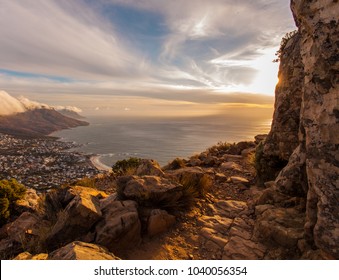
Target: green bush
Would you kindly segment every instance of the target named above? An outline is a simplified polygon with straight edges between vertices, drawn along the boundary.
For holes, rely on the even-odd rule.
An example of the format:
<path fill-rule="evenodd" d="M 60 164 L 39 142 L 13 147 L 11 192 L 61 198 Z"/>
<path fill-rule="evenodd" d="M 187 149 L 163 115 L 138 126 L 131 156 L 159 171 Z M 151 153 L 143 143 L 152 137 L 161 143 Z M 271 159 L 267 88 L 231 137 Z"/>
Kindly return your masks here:
<path fill-rule="evenodd" d="M 21 184 L 16 181 L 15 179 L 10 179 L 12 180 L 1 180 L 0 183 L 0 224 L 2 224 L 7 221 L 11 213 L 10 212 L 15 202 L 20 199 L 23 198 L 26 192 L 26 188 Z"/>
<path fill-rule="evenodd" d="M 298 32 L 298 30 L 294 30 L 294 31 L 289 32 L 285 34 L 285 35 L 282 39 L 280 45 L 280 47 L 279 50 L 274 54 L 278 57 L 272 62 L 279 62 L 281 58 L 283 51 L 290 39 L 294 37 Z"/>
<path fill-rule="evenodd" d="M 141 159 L 140 158 L 136 158 L 130 157 L 132 158 L 117 161 L 112 167 L 112 170 L 114 174 L 119 176 L 124 175 L 132 175 L 136 170 L 140 164 L 141 163 Z"/>

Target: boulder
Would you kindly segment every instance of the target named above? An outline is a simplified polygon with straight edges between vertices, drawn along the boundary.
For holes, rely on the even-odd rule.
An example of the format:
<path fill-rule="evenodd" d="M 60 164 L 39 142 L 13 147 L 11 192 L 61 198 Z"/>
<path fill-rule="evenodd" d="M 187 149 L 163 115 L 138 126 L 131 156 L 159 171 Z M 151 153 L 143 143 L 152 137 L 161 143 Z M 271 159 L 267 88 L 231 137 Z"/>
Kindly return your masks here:
<path fill-rule="evenodd" d="M 154 160 L 150 159 L 142 159 L 137 169 L 135 174 L 139 176 L 148 175 L 152 176 L 156 176 L 163 177 L 164 175 L 164 173 L 161 168 L 158 162 Z"/>
<path fill-rule="evenodd" d="M 119 178 L 118 179 L 118 197 L 122 199 L 129 200 L 133 200 L 137 201 L 140 205 L 146 206 L 164 208 L 168 206 L 174 206 L 177 201 L 183 196 L 182 187 L 179 183 L 174 183 L 168 179 L 162 177 L 152 176 L 143 176 L 139 177 L 135 176 L 124 176 Z"/>
<path fill-rule="evenodd" d="M 7 235 L 13 240 L 17 241 L 18 242 L 22 242 L 26 239 L 25 235 L 37 235 L 39 234 L 38 229 L 38 225 L 41 219 L 36 215 L 32 213 L 28 212 L 24 212 L 15 220 L 11 223 L 5 226 L 7 231 Z"/>
<path fill-rule="evenodd" d="M 167 211 L 159 209 L 153 209 L 150 214 L 148 221 L 147 228 L 147 232 L 150 237 L 166 232 L 175 222 L 176 221 L 175 216 L 168 214 Z"/>
<path fill-rule="evenodd" d="M 4 225 L 3 230 L 2 237 L 0 241 L 0 254 L 3 259 L 11 258 L 14 255 L 18 254 L 24 250 L 33 249 L 38 246 L 40 235 L 40 229 L 44 223 L 41 218 L 34 214 L 30 212 L 24 212 L 15 220 L 11 223 Z"/>
<path fill-rule="evenodd" d="M 171 177 L 173 178 L 185 186 L 189 186 L 192 190 L 193 192 L 197 194 L 197 196 L 204 196 L 212 186 L 212 180 L 211 176 L 204 172 L 202 168 L 198 167 L 189 167 L 185 168 L 179 169 L 171 173 Z"/>
<path fill-rule="evenodd" d="M 238 164 L 232 161 L 228 161 L 230 162 L 225 162 L 220 165 L 220 168 L 222 171 L 226 171 L 231 170 L 240 172 L 243 171 L 242 167 Z"/>
<path fill-rule="evenodd" d="M 248 186 L 250 182 L 245 178 L 238 176 L 232 176 L 231 175 L 230 180 L 233 184 L 242 184 Z"/>
<path fill-rule="evenodd" d="M 16 201 L 14 207 L 15 212 L 20 213 L 26 212 L 39 213 L 43 212 L 43 202 L 41 198 L 34 189 L 28 188 L 23 198 L 19 200 Z"/>
<path fill-rule="evenodd" d="M 104 192 L 93 188 L 80 186 L 74 186 L 66 188 L 65 199 L 66 201 L 70 201 L 77 196 L 81 195 L 82 196 L 91 196 L 100 199 L 107 197 L 108 195 Z"/>
<path fill-rule="evenodd" d="M 112 203 L 108 204 L 102 209 L 103 219 L 96 225 L 95 230 L 96 235 L 95 239 L 95 243 L 104 246 L 113 252 L 119 252 L 123 250 L 137 246 L 141 241 L 141 224 L 139 218 L 137 207 L 139 205 L 134 201 L 129 200 L 125 201 L 113 201 Z"/>
<path fill-rule="evenodd" d="M 106 249 L 100 246 L 94 244 L 77 241 L 73 241 L 75 242 L 70 243 L 65 246 L 50 253 L 48 257 L 49 260 L 121 260 Z"/>
<path fill-rule="evenodd" d="M 296 248 L 297 246 L 298 240 L 302 239 L 304 235 L 304 228 L 305 214 L 300 212 L 293 208 L 272 208 L 265 211 L 258 217 L 255 226 L 255 235 L 261 238 L 267 242 L 269 241 L 280 245 L 285 248 Z"/>
<path fill-rule="evenodd" d="M 34 255 L 30 254 L 32 253 L 26 252 L 22 252 L 24 253 L 21 253 L 14 258 L 12 259 L 15 260 L 47 260 L 48 258 L 48 254 L 43 253 Z"/>
<path fill-rule="evenodd" d="M 190 167 L 194 167 L 201 166 L 203 163 L 204 162 L 200 159 L 196 157 L 192 157 L 192 159 L 191 157 L 187 163 L 187 165 L 192 166 Z"/>
<path fill-rule="evenodd" d="M 99 220 L 102 215 L 100 208 L 100 204 L 99 199 L 95 197 L 90 195 L 82 194 L 75 196 L 65 209 L 60 212 L 57 220 L 54 226 L 48 236 L 46 240 L 47 245 L 49 249 L 54 249 L 59 246 L 68 243 L 77 239 L 88 232 L 95 223 Z"/>

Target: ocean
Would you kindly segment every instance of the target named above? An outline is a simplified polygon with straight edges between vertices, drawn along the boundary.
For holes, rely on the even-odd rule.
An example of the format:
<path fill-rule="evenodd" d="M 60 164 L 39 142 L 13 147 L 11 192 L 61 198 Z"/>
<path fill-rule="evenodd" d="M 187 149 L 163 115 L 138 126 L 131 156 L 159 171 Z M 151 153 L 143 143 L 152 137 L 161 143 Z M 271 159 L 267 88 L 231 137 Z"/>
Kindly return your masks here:
<path fill-rule="evenodd" d="M 89 126 L 81 127 L 55 132 L 51 135 L 59 137 L 61 141 L 68 141 L 75 142 L 82 145 L 76 150 L 82 152 L 96 154 L 100 156 L 100 161 L 107 166 L 112 166 L 116 161 L 130 157 L 151 158 L 156 160 L 163 166 L 172 160 L 177 157 L 185 158 L 201 152 L 221 141 L 231 143 L 246 140 L 253 140 L 255 135 L 259 134 L 268 133 L 271 123 L 271 117 L 254 118 L 249 116 L 247 117 L 233 117 L 229 115 L 218 115 L 198 117 L 168 117 L 164 118 L 136 117 L 129 117 L 129 118 L 99 115 L 95 116 L 91 116 L 86 119 L 90 124 Z"/>

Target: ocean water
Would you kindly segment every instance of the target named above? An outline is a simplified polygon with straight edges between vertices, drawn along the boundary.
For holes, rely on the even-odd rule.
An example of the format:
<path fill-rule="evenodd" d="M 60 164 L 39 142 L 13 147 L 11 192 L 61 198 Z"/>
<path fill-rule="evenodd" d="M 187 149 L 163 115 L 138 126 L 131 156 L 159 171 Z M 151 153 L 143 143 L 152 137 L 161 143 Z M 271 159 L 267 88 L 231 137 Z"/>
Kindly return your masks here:
<path fill-rule="evenodd" d="M 79 127 L 61 131 L 51 134 L 60 138 L 61 141 L 74 141 L 81 145 L 77 150 L 83 152 L 96 154 L 100 155 L 100 161 L 106 165 L 111 166 L 118 160 L 131 157 L 151 158 L 156 160 L 162 165 L 166 164 L 177 157 L 186 158 L 190 156 L 203 151 L 220 141 L 225 142 L 236 142 L 246 140 L 253 140 L 254 136 L 258 134 L 266 133 L 270 130 L 271 118 L 269 117 L 256 118 L 250 117 L 235 118 L 225 115 L 215 115 L 215 116 L 176 118 L 142 118 L 138 117 L 127 118 L 108 116 L 93 116 L 86 118 L 90 125 L 85 127 Z"/>

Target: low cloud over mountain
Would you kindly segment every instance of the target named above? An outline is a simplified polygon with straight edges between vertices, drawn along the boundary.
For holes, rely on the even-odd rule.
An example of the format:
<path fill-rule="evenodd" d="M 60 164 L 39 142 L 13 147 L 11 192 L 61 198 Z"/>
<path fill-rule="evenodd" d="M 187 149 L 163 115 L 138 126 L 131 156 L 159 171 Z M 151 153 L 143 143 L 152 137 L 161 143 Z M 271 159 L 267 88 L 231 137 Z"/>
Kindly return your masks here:
<path fill-rule="evenodd" d="M 59 112 L 54 108 L 48 105 L 33 101 L 23 97 L 15 98 L 11 96 L 5 91 L 0 91 L 0 133 L 29 136 L 40 136 L 47 135 L 55 131 L 74 127 L 88 125 L 88 122 L 76 120 L 81 116 L 74 111 L 78 111 L 81 109 L 71 107 L 67 108 L 63 108 L 60 110 L 69 112 L 68 116 Z M 69 117 L 72 111 L 74 117 Z"/>

